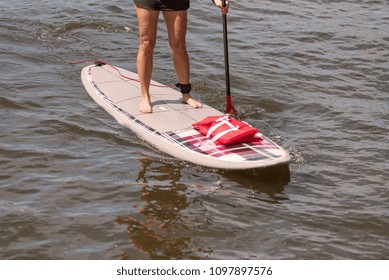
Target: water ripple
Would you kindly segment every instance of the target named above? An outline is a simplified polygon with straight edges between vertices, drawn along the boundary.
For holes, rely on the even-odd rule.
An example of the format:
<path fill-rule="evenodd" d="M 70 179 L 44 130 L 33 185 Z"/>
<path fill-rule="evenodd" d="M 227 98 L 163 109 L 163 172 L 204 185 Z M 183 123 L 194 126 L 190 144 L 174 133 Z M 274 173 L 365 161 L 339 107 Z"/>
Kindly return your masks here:
<path fill-rule="evenodd" d="M 89 98 L 80 82 L 81 65 L 67 65 L 69 61 L 99 58 L 134 71 L 138 46 L 137 21 L 133 4 L 125 4 L 115 1 L 105 4 L 90 1 L 40 2 L 23 0 L 0 5 L 0 33 L 3 39 L 0 48 L 2 53 L 0 147 L 0 231 L 3 241 L 0 256 L 4 259 L 387 259 L 388 194 L 386 184 L 388 180 L 389 84 L 389 38 L 387 34 L 389 23 L 389 7 L 385 1 L 300 1 L 276 0 L 234 2 L 228 15 L 230 64 L 232 98 L 241 118 L 251 123 L 288 150 L 292 157 L 291 164 L 252 172 L 229 172 L 205 168 L 176 160 L 155 150 L 119 124 Z M 193 0 L 191 4 L 187 42 L 191 63 L 193 94 L 202 101 L 220 110 L 224 110 L 225 94 L 221 13 L 209 3 Z M 176 82 L 165 28 L 161 17 L 155 54 L 153 78 L 167 84 Z"/>

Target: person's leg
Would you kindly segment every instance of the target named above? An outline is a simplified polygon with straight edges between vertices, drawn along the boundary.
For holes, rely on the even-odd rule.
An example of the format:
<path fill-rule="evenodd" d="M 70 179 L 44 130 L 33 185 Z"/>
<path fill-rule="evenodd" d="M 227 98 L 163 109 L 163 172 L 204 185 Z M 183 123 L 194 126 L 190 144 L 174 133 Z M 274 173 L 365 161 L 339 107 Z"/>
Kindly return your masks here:
<path fill-rule="evenodd" d="M 169 40 L 169 44 L 173 52 L 173 62 L 176 73 L 180 84 L 186 85 L 190 85 L 190 72 L 189 57 L 186 48 L 187 17 L 187 13 L 186 9 L 181 11 L 163 11 L 163 13 L 167 27 Z M 189 92 L 183 94 L 183 101 L 190 105 L 190 106 L 198 108 L 202 107 L 201 103 L 195 100 L 190 96 Z"/>
<path fill-rule="evenodd" d="M 149 90 L 153 67 L 153 53 L 156 42 L 157 30 L 157 25 L 158 21 L 159 11 L 146 9 L 137 6 L 136 11 L 138 20 L 139 32 L 139 47 L 137 59 L 137 69 L 141 86 L 141 92 L 142 92 L 140 101 L 139 110 L 144 113 L 151 113 L 152 111 Z"/>

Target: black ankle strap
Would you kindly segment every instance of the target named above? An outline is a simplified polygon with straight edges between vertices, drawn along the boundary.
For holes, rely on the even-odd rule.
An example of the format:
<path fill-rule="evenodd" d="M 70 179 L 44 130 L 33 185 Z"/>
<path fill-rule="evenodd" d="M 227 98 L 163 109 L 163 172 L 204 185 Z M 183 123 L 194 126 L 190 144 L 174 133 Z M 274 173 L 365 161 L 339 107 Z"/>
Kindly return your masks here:
<path fill-rule="evenodd" d="M 182 84 L 178 83 L 174 85 L 179 88 L 181 92 L 181 93 L 185 94 L 190 93 L 191 89 L 191 84 Z"/>

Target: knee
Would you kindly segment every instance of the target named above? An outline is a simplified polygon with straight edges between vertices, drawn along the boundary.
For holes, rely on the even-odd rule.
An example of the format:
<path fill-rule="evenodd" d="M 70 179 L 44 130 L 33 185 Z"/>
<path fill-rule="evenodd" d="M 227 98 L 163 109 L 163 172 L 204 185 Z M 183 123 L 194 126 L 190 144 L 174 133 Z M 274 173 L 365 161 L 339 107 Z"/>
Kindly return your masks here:
<path fill-rule="evenodd" d="M 156 41 L 155 40 L 150 38 L 147 36 L 141 36 L 140 38 L 140 42 L 139 49 L 140 51 L 146 54 L 150 54 L 153 53 L 156 43 Z"/>
<path fill-rule="evenodd" d="M 174 53 L 184 53 L 188 52 L 186 50 L 186 46 L 185 42 L 177 41 L 173 41 L 175 42 L 169 42 L 171 48 Z"/>

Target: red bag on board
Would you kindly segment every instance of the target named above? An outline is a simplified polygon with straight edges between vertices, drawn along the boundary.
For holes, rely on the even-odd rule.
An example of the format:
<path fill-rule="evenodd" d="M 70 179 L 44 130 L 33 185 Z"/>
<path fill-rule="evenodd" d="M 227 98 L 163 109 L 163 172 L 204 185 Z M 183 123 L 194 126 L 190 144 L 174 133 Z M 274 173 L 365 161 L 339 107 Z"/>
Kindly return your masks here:
<path fill-rule="evenodd" d="M 259 130 L 253 127 L 246 122 L 233 119 L 229 114 L 227 114 L 220 116 L 211 116 L 207 117 L 201 121 L 193 124 L 193 127 L 200 131 L 204 135 L 209 139 L 216 143 L 219 143 L 225 145 L 230 145 L 239 143 L 250 142 L 257 140 L 254 136 Z"/>

